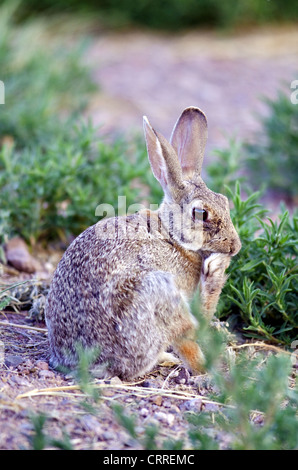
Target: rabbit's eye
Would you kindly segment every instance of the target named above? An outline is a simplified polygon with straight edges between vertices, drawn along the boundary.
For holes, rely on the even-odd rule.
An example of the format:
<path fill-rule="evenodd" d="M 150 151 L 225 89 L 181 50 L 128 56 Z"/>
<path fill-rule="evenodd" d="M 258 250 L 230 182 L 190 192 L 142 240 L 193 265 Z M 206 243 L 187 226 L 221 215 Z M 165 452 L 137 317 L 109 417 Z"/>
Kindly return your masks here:
<path fill-rule="evenodd" d="M 193 220 L 201 220 L 206 221 L 208 218 L 208 213 L 205 209 L 193 208 Z"/>

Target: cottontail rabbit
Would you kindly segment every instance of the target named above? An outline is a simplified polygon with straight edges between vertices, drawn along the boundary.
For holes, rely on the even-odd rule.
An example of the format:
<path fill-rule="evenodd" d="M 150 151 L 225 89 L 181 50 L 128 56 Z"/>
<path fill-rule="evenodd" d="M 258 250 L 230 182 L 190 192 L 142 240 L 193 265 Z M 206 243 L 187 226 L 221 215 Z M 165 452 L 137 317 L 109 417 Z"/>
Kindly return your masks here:
<path fill-rule="evenodd" d="M 195 340 L 195 321 L 190 312 L 188 303 L 199 284 L 202 313 L 210 319 L 214 314 L 219 296 L 226 279 L 225 271 L 230 262 L 230 258 L 240 250 L 241 243 L 230 218 L 227 198 L 208 189 L 200 176 L 207 135 L 207 121 L 202 111 L 194 106 L 184 109 L 174 128 L 170 142 L 152 128 L 148 120 L 144 116 L 144 129 L 149 159 L 153 173 L 163 188 L 164 199 L 157 211 L 143 210 L 132 215 L 104 219 L 90 227 L 74 240 L 63 256 L 54 275 L 46 305 L 46 317 L 51 353 L 50 361 L 53 367 L 61 366 L 74 367 L 77 362 L 77 346 L 84 348 L 99 347 L 100 354 L 96 362 L 106 374 L 118 376 L 123 379 L 132 379 L 151 370 L 170 344 L 194 374 L 203 370 L 204 357 Z"/>

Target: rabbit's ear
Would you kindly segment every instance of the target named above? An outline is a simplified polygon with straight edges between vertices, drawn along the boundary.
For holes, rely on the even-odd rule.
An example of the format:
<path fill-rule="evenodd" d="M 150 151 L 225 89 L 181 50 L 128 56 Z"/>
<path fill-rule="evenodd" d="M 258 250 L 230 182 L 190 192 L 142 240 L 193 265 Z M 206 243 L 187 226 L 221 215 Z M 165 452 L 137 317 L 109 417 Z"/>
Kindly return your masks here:
<path fill-rule="evenodd" d="M 183 111 L 176 124 L 173 130 L 170 142 L 177 154 L 179 159 L 184 179 L 185 179 L 200 175 L 202 166 L 205 148 L 208 134 L 207 127 L 207 120 L 205 115 L 199 108 L 193 107 L 188 107 Z"/>
<path fill-rule="evenodd" d="M 150 124 L 146 116 L 143 117 L 144 131 L 149 161 L 154 175 L 161 185 L 164 191 L 167 192 L 171 187 L 180 186 L 182 182 L 182 173 L 176 152 L 168 141 L 159 133 L 154 130 Z"/>

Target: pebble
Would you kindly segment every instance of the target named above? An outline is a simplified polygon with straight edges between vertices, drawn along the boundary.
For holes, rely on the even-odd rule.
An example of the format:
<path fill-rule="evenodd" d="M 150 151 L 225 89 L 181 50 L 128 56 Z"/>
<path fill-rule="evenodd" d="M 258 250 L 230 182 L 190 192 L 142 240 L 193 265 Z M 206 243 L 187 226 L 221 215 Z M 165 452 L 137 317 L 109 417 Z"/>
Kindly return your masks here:
<path fill-rule="evenodd" d="M 5 365 L 8 367 L 16 367 L 20 365 L 24 360 L 24 358 L 20 356 L 16 355 L 9 355 L 9 354 L 5 356 Z"/>
<path fill-rule="evenodd" d="M 152 398 L 152 402 L 158 406 L 161 406 L 163 401 L 162 396 L 158 395 L 159 396 L 156 396 Z"/>
<path fill-rule="evenodd" d="M 189 383 L 190 375 L 189 371 L 186 368 L 182 367 L 177 376 L 174 377 L 174 381 L 179 384 L 187 384 Z"/>
<path fill-rule="evenodd" d="M 167 413 L 160 411 L 158 411 L 154 413 L 154 417 L 159 421 L 170 426 L 173 425 L 173 424 L 175 420 L 175 415 L 171 413 Z"/>
<path fill-rule="evenodd" d="M 200 412 L 202 409 L 202 400 L 198 398 L 194 398 L 194 399 L 187 400 L 182 403 L 181 402 L 180 409 L 181 411 L 185 411 Z"/>
<path fill-rule="evenodd" d="M 213 412 L 218 412 L 219 410 L 219 406 L 216 404 L 210 403 L 206 403 L 204 406 L 204 411 Z"/>
<path fill-rule="evenodd" d="M 146 380 L 143 383 L 142 381 L 142 386 L 148 388 L 156 387 L 156 383 L 154 381 Z"/>
<path fill-rule="evenodd" d="M 18 237 L 14 237 L 7 242 L 5 246 L 5 250 L 7 262 L 15 268 L 20 271 L 26 272 L 31 274 L 42 269 L 40 264 L 37 260 L 33 258 L 29 252 L 26 243 L 22 239 Z"/>
<path fill-rule="evenodd" d="M 41 370 L 49 370 L 49 366 L 47 362 L 41 360 L 36 362 L 36 367 Z"/>
<path fill-rule="evenodd" d="M 147 417 L 149 414 L 149 410 L 146 408 L 141 408 L 140 411 L 140 415 L 144 417 Z"/>
<path fill-rule="evenodd" d="M 47 370 L 42 370 L 44 369 L 40 370 L 39 371 L 38 375 L 40 379 L 44 379 L 53 378 L 55 376 L 54 372 Z"/>
<path fill-rule="evenodd" d="M 102 428 L 96 417 L 95 417 L 91 415 L 86 415 L 81 418 L 81 422 L 86 431 L 92 431 L 98 434 L 100 434 L 102 430 Z"/>
<path fill-rule="evenodd" d="M 115 376 L 113 377 L 109 380 L 109 383 L 112 385 L 120 385 L 122 384 L 122 380 L 119 377 Z"/>
<path fill-rule="evenodd" d="M 114 439 L 115 437 L 115 432 L 109 431 L 104 431 L 102 434 L 102 440 L 108 441 Z"/>

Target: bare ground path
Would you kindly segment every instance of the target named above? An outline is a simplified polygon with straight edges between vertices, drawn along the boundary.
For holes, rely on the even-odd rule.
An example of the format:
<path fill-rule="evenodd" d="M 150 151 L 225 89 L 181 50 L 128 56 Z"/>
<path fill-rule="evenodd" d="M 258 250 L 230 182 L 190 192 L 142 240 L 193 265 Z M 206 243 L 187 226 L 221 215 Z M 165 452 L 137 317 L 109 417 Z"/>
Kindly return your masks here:
<path fill-rule="evenodd" d="M 155 127 L 169 137 L 172 127 L 181 111 L 187 106 L 194 105 L 204 110 L 209 120 L 209 149 L 227 144 L 226 135 L 248 139 L 258 128 L 259 124 L 255 114 L 264 113 L 266 109 L 259 97 L 275 97 L 281 82 L 285 82 L 285 89 L 291 93 L 290 84 L 298 75 L 298 30 L 294 27 L 280 27 L 240 33 L 232 36 L 213 32 L 192 31 L 171 36 L 138 31 L 125 33 L 103 35 L 94 40 L 88 59 L 94 68 L 94 77 L 101 87 L 101 91 L 91 105 L 89 110 L 96 124 L 103 125 L 103 130 L 109 132 L 114 131 L 142 130 L 142 115 L 147 115 Z"/>

